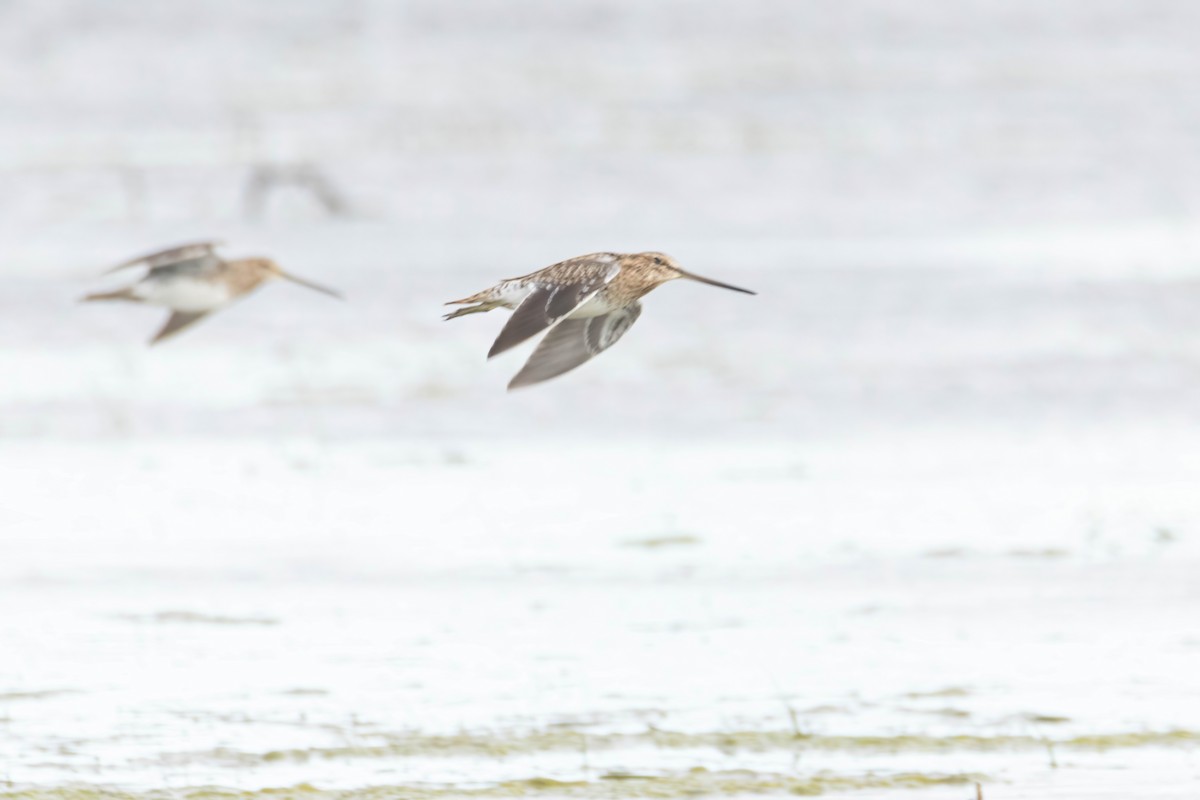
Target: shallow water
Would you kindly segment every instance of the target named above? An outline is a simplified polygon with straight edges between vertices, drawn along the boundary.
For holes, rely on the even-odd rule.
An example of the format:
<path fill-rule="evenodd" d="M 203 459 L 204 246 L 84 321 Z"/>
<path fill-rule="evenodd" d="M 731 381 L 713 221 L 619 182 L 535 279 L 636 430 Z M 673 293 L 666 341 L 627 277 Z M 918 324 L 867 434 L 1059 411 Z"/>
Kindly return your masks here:
<path fill-rule="evenodd" d="M 546 791 L 525 781 L 564 781 L 563 794 L 589 796 L 831 791 L 953 780 L 986 782 L 989 797 L 1095 796 L 1100 787 L 1171 794 L 1195 774 L 1200 700 L 1194 677 L 1200 653 L 1191 495 L 1167 453 L 1200 452 L 1191 440 L 1133 437 L 1153 459 L 1101 463 L 1086 452 L 1105 441 L 922 436 L 805 446 L 572 443 L 569 475 L 554 447 L 456 445 L 452 459 L 428 445 L 200 442 L 14 444 L 6 450 L 5 476 L 27 517 L 3 510 L 20 548 L 4 562 L 3 639 L 9 644 L 0 732 L 7 780 L 17 787 L 116 786 L 127 792 L 219 786 L 246 792 L 308 783 L 323 792 L 379 786 L 434 796 Z M 541 499 L 515 517 L 498 512 L 521 487 L 535 487 Z"/>

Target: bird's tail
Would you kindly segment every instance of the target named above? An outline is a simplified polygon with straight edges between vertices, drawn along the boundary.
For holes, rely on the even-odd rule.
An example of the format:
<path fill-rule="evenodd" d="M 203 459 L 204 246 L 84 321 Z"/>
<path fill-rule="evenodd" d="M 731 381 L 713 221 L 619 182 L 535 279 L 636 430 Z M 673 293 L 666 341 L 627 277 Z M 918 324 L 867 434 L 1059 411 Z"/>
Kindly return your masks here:
<path fill-rule="evenodd" d="M 487 289 L 457 300 L 448 301 L 443 305 L 463 305 L 482 302 L 491 299 L 495 292 L 495 288 Z"/>
<path fill-rule="evenodd" d="M 465 306 L 447 314 L 442 317 L 447 320 L 470 314 L 486 312 L 502 306 L 503 303 L 495 299 L 496 289 L 492 288 L 471 295 L 461 299 L 448 301 L 445 305 L 456 305 Z"/>
<path fill-rule="evenodd" d="M 89 294 L 81 298 L 81 302 L 104 301 L 113 301 L 118 300 L 135 302 L 139 302 L 139 298 L 135 296 L 130 288 L 127 288 L 114 291 Z"/>
<path fill-rule="evenodd" d="M 458 309 L 443 316 L 443 319 L 448 320 L 462 316 L 475 313 L 484 313 L 502 306 L 502 303 L 495 301 L 485 301 Z M 453 301 L 445 305 L 450 305 L 456 303 L 467 303 L 472 302 L 469 298 L 461 301 Z"/>

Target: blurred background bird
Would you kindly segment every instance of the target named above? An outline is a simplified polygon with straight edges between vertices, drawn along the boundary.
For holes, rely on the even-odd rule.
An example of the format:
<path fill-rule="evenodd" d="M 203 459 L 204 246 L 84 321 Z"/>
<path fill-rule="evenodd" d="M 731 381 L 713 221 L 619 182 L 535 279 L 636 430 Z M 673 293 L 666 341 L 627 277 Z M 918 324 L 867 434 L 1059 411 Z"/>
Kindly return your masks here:
<path fill-rule="evenodd" d="M 503 307 L 515 310 L 488 352 L 489 358 L 511 349 L 545 330 L 552 329 L 509 385 L 509 389 L 535 384 L 568 372 L 615 344 L 641 315 L 640 298 L 667 281 L 683 278 L 748 294 L 755 292 L 684 271 L 670 256 L 655 251 L 634 254 L 594 253 L 565 260 L 525 276 L 504 280 L 496 286 L 462 299 L 446 303 L 465 306 L 446 315 L 446 320 Z"/>
<path fill-rule="evenodd" d="M 155 344 L 256 290 L 271 279 L 284 279 L 334 297 L 343 297 L 336 291 L 286 273 L 271 259 L 258 257 L 228 260 L 222 258 L 215 252 L 220 243 L 208 241 L 187 244 L 133 258 L 114 267 L 106 274 L 134 267 L 146 267 L 148 272 L 136 284 L 119 290 L 89 294 L 81 299 L 86 302 L 119 300 L 167 307 L 173 312 L 149 343 Z"/>

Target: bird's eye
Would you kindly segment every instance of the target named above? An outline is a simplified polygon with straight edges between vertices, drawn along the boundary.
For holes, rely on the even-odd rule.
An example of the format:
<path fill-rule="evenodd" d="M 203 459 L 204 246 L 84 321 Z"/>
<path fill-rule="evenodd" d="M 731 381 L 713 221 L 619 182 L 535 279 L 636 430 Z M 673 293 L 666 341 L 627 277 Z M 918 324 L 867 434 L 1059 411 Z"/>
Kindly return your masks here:
<path fill-rule="evenodd" d="M 656 265 L 664 265 L 664 260 L 660 257 L 656 256 L 653 260 Z"/>

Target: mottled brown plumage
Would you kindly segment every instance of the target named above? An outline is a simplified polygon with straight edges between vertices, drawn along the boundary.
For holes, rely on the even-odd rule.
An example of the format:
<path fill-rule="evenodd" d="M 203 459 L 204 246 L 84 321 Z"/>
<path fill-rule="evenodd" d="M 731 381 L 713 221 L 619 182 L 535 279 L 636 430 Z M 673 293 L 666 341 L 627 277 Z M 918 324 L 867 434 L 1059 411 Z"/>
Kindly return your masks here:
<path fill-rule="evenodd" d="M 83 297 L 84 301 L 120 300 L 162 306 L 172 310 L 172 314 L 150 342 L 157 343 L 255 290 L 269 280 L 282 278 L 339 298 L 337 292 L 285 273 L 273 260 L 267 258 L 223 259 L 216 254 L 217 242 L 195 242 L 140 256 L 117 265 L 105 274 L 132 267 L 143 267 L 148 271 L 137 283 L 119 290 L 92 294 Z"/>
<path fill-rule="evenodd" d="M 510 384 L 510 389 L 537 383 L 574 369 L 613 345 L 641 314 L 640 298 L 667 281 L 684 278 L 749 294 L 754 292 L 689 273 L 664 253 L 649 252 L 633 254 L 597 253 L 572 258 L 527 275 L 505 280 L 491 288 L 448 304 L 465 306 L 444 316 L 449 319 L 502 307 L 515 310 L 488 352 L 489 359 L 549 329 L 551 330 Z"/>

